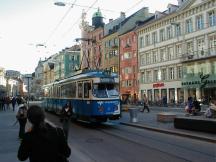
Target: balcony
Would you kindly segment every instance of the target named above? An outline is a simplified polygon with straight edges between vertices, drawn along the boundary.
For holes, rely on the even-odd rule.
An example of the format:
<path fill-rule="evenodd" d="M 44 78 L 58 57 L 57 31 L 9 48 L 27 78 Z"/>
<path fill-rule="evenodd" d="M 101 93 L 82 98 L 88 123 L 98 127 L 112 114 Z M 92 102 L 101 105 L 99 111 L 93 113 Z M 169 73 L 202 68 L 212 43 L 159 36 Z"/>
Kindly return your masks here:
<path fill-rule="evenodd" d="M 184 62 L 193 61 L 202 59 L 206 59 L 211 57 L 215 57 L 216 55 L 216 48 L 210 48 L 212 49 L 205 50 L 195 51 L 185 54 L 182 55 L 181 61 Z"/>

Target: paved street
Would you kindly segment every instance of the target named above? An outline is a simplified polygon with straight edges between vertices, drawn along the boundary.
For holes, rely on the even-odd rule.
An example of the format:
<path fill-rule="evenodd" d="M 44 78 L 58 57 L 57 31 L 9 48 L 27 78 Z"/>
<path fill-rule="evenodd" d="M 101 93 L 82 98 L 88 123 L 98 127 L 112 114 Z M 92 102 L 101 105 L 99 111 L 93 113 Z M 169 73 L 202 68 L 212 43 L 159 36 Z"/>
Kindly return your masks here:
<path fill-rule="evenodd" d="M 179 137 L 182 134 L 190 134 L 191 136 L 187 140 L 194 137 L 199 136 L 204 138 L 200 138 L 200 140 L 196 139 L 199 144 L 202 140 L 204 142 L 209 141 L 205 139 L 209 139 L 213 140 L 215 139 L 215 135 L 214 134 L 199 132 L 190 131 L 174 129 L 172 121 L 171 123 L 167 123 L 157 122 L 156 117 L 157 113 L 163 111 L 163 108 L 158 108 L 154 107 L 156 108 L 151 108 L 150 114 L 146 112 L 142 113 L 138 112 L 138 122 L 134 123 L 133 124 L 130 120 L 130 116 L 129 112 L 124 112 L 122 113 L 122 117 L 119 121 L 114 121 L 114 123 L 122 123 L 122 129 L 124 125 L 129 125 L 134 127 L 145 128 L 142 130 L 154 130 L 149 132 L 153 132 L 155 131 L 160 132 L 162 132 L 159 130 L 164 130 L 168 131 L 164 134 L 170 134 L 169 132 L 175 131 Z M 14 162 L 18 161 L 16 157 L 17 153 L 17 150 L 19 146 L 18 133 L 18 124 L 17 124 L 13 126 L 13 124 L 16 120 L 15 115 L 16 112 L 11 111 L 13 110 L 9 110 L 7 111 L 0 111 L 0 143 L 1 141 L 0 150 L 0 156 L 1 162 Z M 90 157 L 86 157 L 85 153 L 83 153 L 76 149 L 75 148 L 72 152 L 71 160 L 76 155 L 77 162 L 82 161 L 86 161 L 82 159 L 85 159 Z M 167 110 L 166 108 L 166 111 L 172 112 L 177 114 L 177 116 L 181 116 L 185 114 L 184 113 L 181 109 L 171 109 Z M 108 132 L 108 129 L 104 130 Z M 68 140 L 71 141 L 70 144 L 71 145 L 72 140 Z M 163 137 L 162 133 L 160 136 Z M 148 134 L 147 132 L 144 134 Z M 216 153 L 215 151 L 215 155 L 216 157 Z M 150 159 L 153 158 L 152 156 Z M 114 133 L 114 131 L 111 132 Z M 131 131 L 133 130 L 132 128 Z M 151 150 L 154 151 L 156 150 Z"/>
<path fill-rule="evenodd" d="M 198 138 L 202 140 L 208 140 L 212 141 L 212 140 L 216 142 L 215 134 L 200 132 L 174 128 L 174 126 L 173 122 L 158 122 L 157 119 L 157 114 L 161 112 L 169 112 L 175 114 L 176 114 L 177 118 L 179 116 L 185 116 L 184 108 L 180 108 L 174 107 L 176 108 L 164 107 L 150 107 L 150 113 L 147 113 L 146 109 L 145 112 L 142 113 L 138 111 L 138 117 L 137 115 L 138 122 L 134 123 L 133 124 L 130 120 L 130 115 L 129 111 L 123 111 L 122 113 L 122 117 L 120 120 L 121 123 L 124 124 L 132 126 L 138 126 L 138 127 L 152 130 L 156 131 L 169 133 L 172 134 L 181 135 L 179 136 L 185 135 L 188 137 L 194 138 Z M 131 105 L 127 107 L 130 108 L 135 108 L 140 109 L 141 107 L 142 106 L 137 106 Z M 195 118 L 204 118 L 204 116 L 199 116 Z"/>

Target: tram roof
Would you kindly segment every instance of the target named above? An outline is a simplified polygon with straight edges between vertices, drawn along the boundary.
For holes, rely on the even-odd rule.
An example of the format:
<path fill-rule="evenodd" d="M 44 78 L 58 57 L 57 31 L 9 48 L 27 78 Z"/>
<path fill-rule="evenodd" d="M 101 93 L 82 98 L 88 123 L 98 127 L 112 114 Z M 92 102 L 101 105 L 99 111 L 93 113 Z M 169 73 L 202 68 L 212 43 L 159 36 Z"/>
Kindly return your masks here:
<path fill-rule="evenodd" d="M 61 80 L 56 83 L 61 83 L 73 80 L 81 79 L 90 78 L 102 78 L 107 77 L 118 78 L 118 74 L 117 73 L 109 72 L 111 71 L 101 70 L 87 70 L 83 71 L 79 71 L 71 76 L 62 80 Z"/>

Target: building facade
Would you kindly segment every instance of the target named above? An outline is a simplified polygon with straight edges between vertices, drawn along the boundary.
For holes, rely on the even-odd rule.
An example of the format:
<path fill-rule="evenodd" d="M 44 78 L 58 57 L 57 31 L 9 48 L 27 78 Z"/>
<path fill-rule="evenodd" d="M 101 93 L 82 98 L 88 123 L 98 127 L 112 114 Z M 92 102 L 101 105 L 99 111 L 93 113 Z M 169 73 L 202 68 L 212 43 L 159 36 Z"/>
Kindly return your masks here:
<path fill-rule="evenodd" d="M 139 28 L 137 29 L 138 37 L 138 47 L 140 78 L 140 87 L 139 85 L 140 93 L 139 93 L 140 97 L 146 94 L 150 102 L 156 103 L 160 104 L 163 100 L 167 103 L 171 103 L 183 101 L 184 97 L 184 91 L 181 86 L 182 72 L 182 68 L 181 57 L 182 53 L 176 52 L 178 51 L 179 43 L 181 41 L 179 36 L 177 37 L 174 32 L 174 26 L 170 23 L 176 19 L 177 19 L 177 11 L 179 7 L 169 4 L 167 10 L 163 12 L 156 11 L 152 20 L 145 23 Z M 182 19 L 179 16 L 178 19 Z"/>
<path fill-rule="evenodd" d="M 214 88 L 213 84 L 215 76 L 213 71 L 215 64 L 214 59 L 215 51 L 215 0 L 207 0 L 203 1 L 199 0 L 186 0 L 184 1 L 178 1 L 179 5 L 177 6 L 169 4 L 167 9 L 164 13 L 155 12 L 155 20 L 154 20 L 146 24 L 137 31 L 139 35 L 138 38 L 140 71 L 141 75 L 140 90 L 140 94 L 146 94 L 151 102 L 161 102 L 165 99 L 167 103 L 178 102 L 185 102 L 189 96 L 201 98 L 200 80 L 199 76 L 209 76 L 207 80 L 209 83 L 206 87 Z"/>
<path fill-rule="evenodd" d="M 120 71 L 119 69 L 120 81 L 120 92 L 123 103 L 132 102 L 136 103 L 135 102 L 139 100 L 138 96 L 139 92 L 139 81 L 138 76 L 139 72 L 138 67 L 137 36 L 135 29 L 138 24 L 137 22 L 140 22 L 145 20 L 148 19 L 151 14 L 149 13 L 148 8 L 142 8 L 130 16 L 125 19 L 121 24 L 122 24 L 120 29 L 118 30 L 120 46 L 119 47 L 119 63 Z"/>

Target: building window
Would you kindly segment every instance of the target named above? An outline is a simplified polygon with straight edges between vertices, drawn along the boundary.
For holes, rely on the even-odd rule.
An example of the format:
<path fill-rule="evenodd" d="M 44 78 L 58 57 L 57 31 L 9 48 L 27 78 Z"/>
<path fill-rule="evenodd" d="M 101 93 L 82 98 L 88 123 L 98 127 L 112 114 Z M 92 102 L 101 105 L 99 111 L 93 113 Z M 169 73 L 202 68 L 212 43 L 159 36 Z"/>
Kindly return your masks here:
<path fill-rule="evenodd" d="M 174 55 L 173 48 L 171 47 L 169 47 L 167 53 L 168 51 L 168 60 L 173 60 L 175 58 Z"/>
<path fill-rule="evenodd" d="M 157 43 L 157 32 L 153 32 L 152 35 L 152 42 L 153 44 Z"/>
<path fill-rule="evenodd" d="M 201 15 L 200 15 L 196 17 L 196 26 L 197 30 L 200 30 L 204 28 L 203 16 Z"/>
<path fill-rule="evenodd" d="M 167 27 L 167 39 L 171 39 L 173 37 L 172 33 L 173 35 L 172 30 L 172 26 L 168 26 L 170 27 Z"/>
<path fill-rule="evenodd" d="M 144 41 L 143 37 L 138 38 L 140 39 L 139 43 L 139 47 L 142 48 L 144 47 Z"/>
<path fill-rule="evenodd" d="M 160 41 L 164 41 L 165 39 L 165 31 L 166 30 L 162 29 L 160 31 Z"/>
<path fill-rule="evenodd" d="M 212 35 L 214 36 L 210 36 L 209 39 L 209 46 L 211 51 L 216 51 L 216 35 Z"/>
<path fill-rule="evenodd" d="M 181 28 L 180 24 L 175 24 L 175 36 L 177 37 L 181 35 Z"/>
<path fill-rule="evenodd" d="M 114 38 L 114 40 L 112 41 L 114 41 L 113 45 L 116 46 L 118 46 L 118 38 Z"/>
<path fill-rule="evenodd" d="M 158 61 L 158 55 L 156 51 L 153 51 L 152 56 L 153 54 L 153 63 L 159 62 Z"/>
<path fill-rule="evenodd" d="M 204 43 L 205 45 L 204 39 L 199 39 L 197 40 L 198 52 L 200 54 L 204 54 Z"/>
<path fill-rule="evenodd" d="M 151 62 L 151 57 L 150 53 L 146 53 L 146 64 L 150 64 Z"/>
<path fill-rule="evenodd" d="M 172 80 L 174 79 L 174 75 L 175 75 L 174 71 L 174 67 L 170 67 L 169 70 L 169 79 Z"/>
<path fill-rule="evenodd" d="M 187 42 L 186 47 L 187 45 L 187 52 L 189 55 L 193 55 L 193 50 L 194 46 L 193 48 L 193 42 L 191 41 L 192 42 Z"/>
<path fill-rule="evenodd" d="M 158 70 L 154 70 L 154 80 L 155 82 L 159 81 L 159 71 Z"/>
<path fill-rule="evenodd" d="M 215 11 L 210 11 L 208 14 L 208 22 L 209 26 L 215 26 L 216 24 L 216 16 Z"/>
<path fill-rule="evenodd" d="M 132 58 L 132 53 L 130 52 L 125 52 L 123 56 L 123 59 L 128 59 Z"/>
<path fill-rule="evenodd" d="M 182 66 L 177 66 L 177 78 L 180 79 L 182 78 L 182 72 L 183 74 L 182 70 Z"/>
<path fill-rule="evenodd" d="M 165 49 L 160 49 L 160 56 L 161 62 L 166 61 Z"/>
<path fill-rule="evenodd" d="M 177 57 L 181 57 L 182 55 L 182 45 L 180 44 L 178 45 L 176 45 L 176 53 Z"/>
<path fill-rule="evenodd" d="M 167 69 L 162 69 L 161 72 L 161 78 L 162 80 L 166 80 L 167 78 Z"/>
<path fill-rule="evenodd" d="M 216 74 L 216 61 L 215 61 L 211 63 L 211 70 L 212 74 Z"/>
<path fill-rule="evenodd" d="M 151 71 L 147 71 L 146 74 L 146 82 L 151 82 L 152 80 L 152 75 Z"/>
<path fill-rule="evenodd" d="M 127 81 L 122 81 L 122 87 L 131 87 L 132 85 L 132 80 L 125 80 Z"/>
<path fill-rule="evenodd" d="M 194 31 L 193 30 L 192 26 L 193 28 L 192 23 L 192 19 L 188 19 L 187 21 L 186 19 L 186 33 L 190 33 Z"/>
<path fill-rule="evenodd" d="M 132 72 L 132 68 L 130 67 L 125 67 L 124 70 L 124 74 L 131 74 Z"/>
<path fill-rule="evenodd" d="M 146 35 L 145 38 L 146 46 L 150 45 L 150 35 Z"/>
<path fill-rule="evenodd" d="M 141 65 L 145 65 L 145 60 L 146 60 L 144 56 L 142 56 L 141 59 Z"/>

